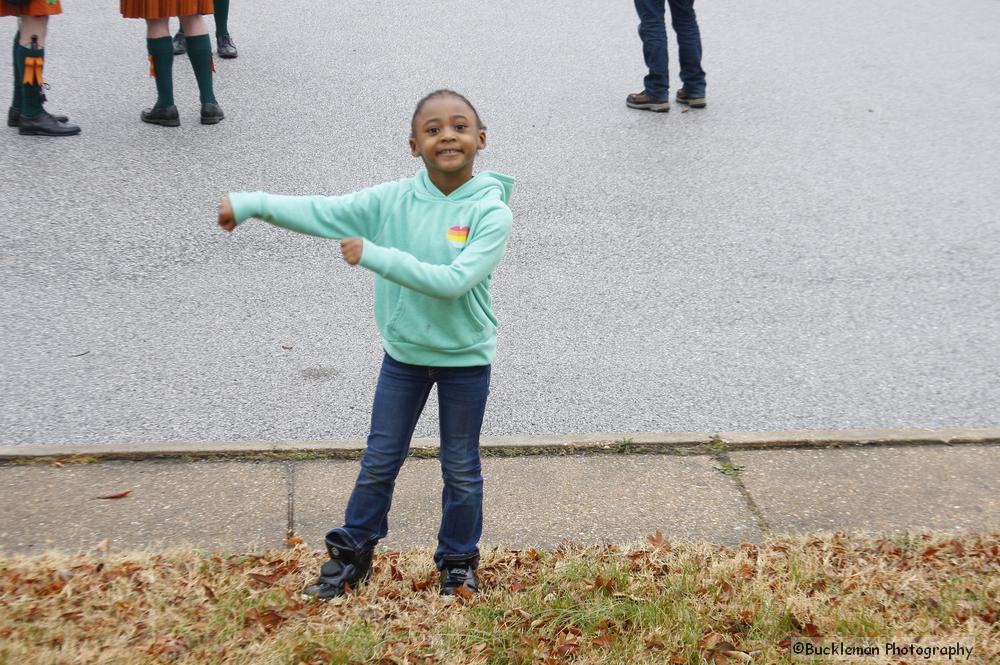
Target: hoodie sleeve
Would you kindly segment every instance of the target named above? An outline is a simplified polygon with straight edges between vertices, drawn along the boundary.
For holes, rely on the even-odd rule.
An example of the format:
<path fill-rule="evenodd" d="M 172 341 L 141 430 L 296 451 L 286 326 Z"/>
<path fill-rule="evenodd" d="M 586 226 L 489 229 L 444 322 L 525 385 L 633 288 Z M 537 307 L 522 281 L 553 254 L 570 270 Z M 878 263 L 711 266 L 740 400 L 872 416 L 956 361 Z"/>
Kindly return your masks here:
<path fill-rule="evenodd" d="M 394 181 L 340 196 L 286 196 L 269 194 L 262 192 L 228 194 L 238 225 L 252 217 L 259 218 L 277 226 L 308 235 L 336 239 L 358 236 L 365 238 L 376 237 L 380 224 L 380 212 L 387 196 L 395 186 Z"/>
<path fill-rule="evenodd" d="M 492 209 L 481 221 L 475 235 L 451 264 L 439 265 L 422 262 L 407 252 L 394 248 L 382 247 L 365 238 L 360 265 L 396 283 L 426 295 L 441 299 L 452 300 L 462 296 L 487 277 L 498 265 L 506 249 L 506 241 L 512 225 L 512 214 L 506 206 Z"/>

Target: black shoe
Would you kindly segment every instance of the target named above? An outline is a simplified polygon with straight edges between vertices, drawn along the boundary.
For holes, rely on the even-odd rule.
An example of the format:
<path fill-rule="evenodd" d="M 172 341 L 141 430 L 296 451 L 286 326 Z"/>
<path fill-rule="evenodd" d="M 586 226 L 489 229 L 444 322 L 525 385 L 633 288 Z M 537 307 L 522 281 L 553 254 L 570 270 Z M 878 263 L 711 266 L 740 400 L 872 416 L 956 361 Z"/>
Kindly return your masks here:
<path fill-rule="evenodd" d="M 441 570 L 441 587 L 440 594 L 444 596 L 451 595 L 457 595 L 456 591 L 464 585 L 471 593 L 478 593 L 478 581 L 475 572 L 479 562 L 479 556 L 460 558 L 445 558 L 442 563 Z"/>
<path fill-rule="evenodd" d="M 230 35 L 227 34 L 217 37 L 217 53 L 220 58 L 233 59 L 238 57 L 238 51 Z"/>
<path fill-rule="evenodd" d="M 154 107 L 150 109 L 144 109 L 140 116 L 142 121 L 152 124 L 171 127 L 176 127 L 180 125 L 178 110 L 174 104 L 168 107 L 162 108 Z"/>
<path fill-rule="evenodd" d="M 40 114 L 32 118 L 21 116 L 19 119 L 19 134 L 23 135 L 62 136 L 70 136 L 80 134 L 81 127 L 65 122 L 60 122 L 56 117 L 43 110 Z"/>
<path fill-rule="evenodd" d="M 704 94 L 693 96 L 689 96 L 683 87 L 676 92 L 676 101 L 681 104 L 687 105 L 693 108 L 702 108 L 706 107 L 706 100 Z"/>
<path fill-rule="evenodd" d="M 202 105 L 200 115 L 202 124 L 216 124 L 223 120 L 225 116 L 220 106 L 216 103 L 206 103 Z"/>
<path fill-rule="evenodd" d="M 20 127 L 20 109 L 10 106 L 8 112 L 7 123 L 8 127 Z M 68 122 L 68 117 L 61 114 L 49 114 L 59 122 Z"/>
<path fill-rule="evenodd" d="M 662 100 L 658 100 L 649 96 L 644 92 L 630 94 L 627 96 L 626 105 L 631 108 L 659 112 L 669 112 L 670 106 L 669 99 Z"/>
<path fill-rule="evenodd" d="M 172 42 L 175 55 L 180 55 L 186 53 L 186 37 L 184 32 L 178 32 L 173 36 Z"/>
<path fill-rule="evenodd" d="M 371 574 L 373 553 L 373 548 L 353 549 L 345 546 L 341 535 L 332 531 L 326 535 L 326 545 L 330 560 L 322 565 L 320 575 L 316 581 L 303 590 L 303 596 L 322 600 L 326 600 L 344 595 L 347 590 L 345 586 L 353 587 L 368 580 Z"/>

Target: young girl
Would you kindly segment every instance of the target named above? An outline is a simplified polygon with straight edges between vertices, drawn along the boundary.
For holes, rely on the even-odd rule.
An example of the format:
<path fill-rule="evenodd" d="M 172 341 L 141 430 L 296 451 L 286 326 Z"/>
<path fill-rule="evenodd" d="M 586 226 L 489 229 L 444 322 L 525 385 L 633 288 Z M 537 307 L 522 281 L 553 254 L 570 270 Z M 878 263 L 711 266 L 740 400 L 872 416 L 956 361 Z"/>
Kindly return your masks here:
<path fill-rule="evenodd" d="M 507 204 L 514 179 L 490 171 L 473 176 L 474 158 L 486 145 L 486 132 L 474 107 L 462 96 L 450 90 L 437 90 L 420 101 L 411 120 L 410 151 L 426 165 L 415 177 L 387 183 L 344 196 L 289 197 L 257 193 L 231 194 L 220 202 L 218 223 L 228 231 L 252 216 L 304 234 L 339 239 L 344 261 L 375 272 L 375 315 L 386 352 L 375 391 L 371 428 L 356 484 L 347 506 L 344 525 L 327 532 L 325 542 L 330 558 L 321 568 L 319 579 L 303 593 L 322 599 L 335 597 L 369 577 L 374 545 L 388 533 L 387 517 L 396 476 L 407 454 L 411 437 L 432 386 L 438 384 L 443 513 L 434 560 L 441 573 L 441 593 L 448 596 L 461 587 L 477 592 L 478 543 L 482 528 L 482 480 L 479 455 L 479 439 L 489 387 L 490 365 L 495 355 L 497 321 L 491 309 L 490 276 L 502 257 L 513 218 Z"/>
<path fill-rule="evenodd" d="M 174 58 L 174 50 L 169 31 L 169 17 L 179 16 L 187 37 L 187 52 L 197 80 L 201 104 L 200 119 L 202 124 L 216 124 L 224 119 L 224 114 L 214 95 L 212 78 L 214 70 L 211 46 L 206 23 L 201 15 L 213 13 L 213 0 L 120 0 L 121 15 L 126 18 L 144 18 L 147 24 L 147 45 L 151 76 L 156 80 L 157 100 L 153 107 L 142 111 L 140 117 L 142 121 L 163 126 L 177 127 L 180 123 L 178 110 L 174 104 L 172 70 Z"/>
<path fill-rule="evenodd" d="M 7 126 L 19 128 L 19 133 L 24 135 L 67 136 L 80 134 L 80 127 L 69 123 L 66 116 L 48 113 L 43 106 L 45 99 L 43 88 L 44 49 L 47 32 L 49 16 L 62 13 L 59 0 L 32 0 L 25 2 L 12 2 L 8 0 L 0 0 L 0 16 L 18 16 L 19 28 L 14 38 L 13 51 L 13 72 L 14 76 L 13 99 L 8 111 Z"/>

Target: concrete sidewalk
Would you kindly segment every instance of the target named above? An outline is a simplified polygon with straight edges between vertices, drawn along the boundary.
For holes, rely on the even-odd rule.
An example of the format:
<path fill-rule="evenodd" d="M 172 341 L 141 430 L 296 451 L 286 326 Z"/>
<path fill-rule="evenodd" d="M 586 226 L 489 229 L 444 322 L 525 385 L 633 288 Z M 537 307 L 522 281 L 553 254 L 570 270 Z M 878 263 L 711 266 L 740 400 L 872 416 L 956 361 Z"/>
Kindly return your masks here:
<path fill-rule="evenodd" d="M 586 543 L 636 540 L 659 529 L 673 541 L 704 540 L 725 543 L 761 541 L 766 535 L 839 530 L 887 533 L 924 530 L 955 532 L 1000 529 L 1000 429 L 972 430 L 899 430 L 830 432 L 636 434 L 483 439 L 483 469 L 486 486 L 483 546 L 551 548 L 566 540 Z M 301 442 L 282 444 L 179 444 L 167 446 L 31 447 L 0 448 L 0 497 L 5 513 L 0 529 L 0 552 L 8 554 L 89 548 L 108 538 L 113 549 L 181 545 L 240 551 L 282 547 L 290 532 L 319 548 L 325 530 L 340 523 L 358 468 L 362 442 Z M 440 472 L 433 440 L 417 440 L 397 482 L 388 538 L 382 543 L 391 549 L 434 545 L 440 514 Z M 127 491 L 125 499 L 97 498 Z"/>

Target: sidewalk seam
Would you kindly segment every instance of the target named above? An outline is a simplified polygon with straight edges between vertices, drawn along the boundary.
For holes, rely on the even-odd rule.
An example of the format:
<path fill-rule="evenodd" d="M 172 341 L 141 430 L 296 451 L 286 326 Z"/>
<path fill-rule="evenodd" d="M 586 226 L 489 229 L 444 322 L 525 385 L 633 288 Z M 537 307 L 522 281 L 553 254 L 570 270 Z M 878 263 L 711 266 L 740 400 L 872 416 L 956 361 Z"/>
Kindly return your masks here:
<path fill-rule="evenodd" d="M 285 463 L 286 473 L 287 511 L 286 542 L 295 536 L 295 509 L 294 502 L 295 480 L 295 467 L 293 462 L 289 461 Z"/>
<path fill-rule="evenodd" d="M 758 529 L 765 538 L 772 536 L 773 534 L 772 528 L 738 473 L 734 474 L 722 474 L 728 476 L 736 487 L 744 503 L 752 515 Z M 732 467 L 733 463 L 727 451 L 718 451 L 713 454 L 712 458 L 719 463 Z"/>

